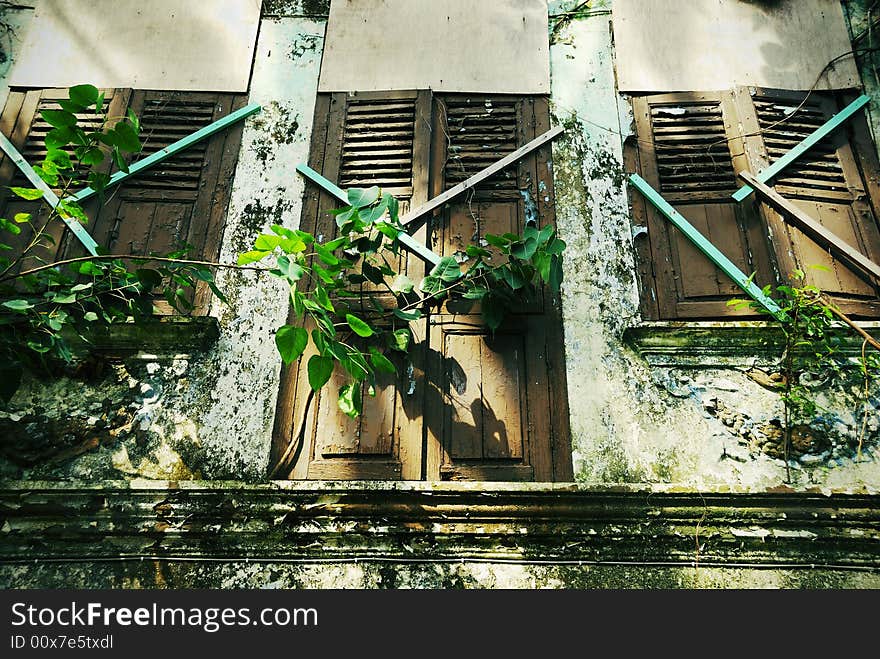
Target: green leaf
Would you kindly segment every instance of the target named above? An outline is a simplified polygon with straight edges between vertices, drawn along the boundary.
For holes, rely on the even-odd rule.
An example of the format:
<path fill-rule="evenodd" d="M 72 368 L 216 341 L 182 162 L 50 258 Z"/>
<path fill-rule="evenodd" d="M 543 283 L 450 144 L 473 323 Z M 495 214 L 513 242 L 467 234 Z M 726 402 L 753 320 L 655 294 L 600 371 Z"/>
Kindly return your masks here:
<path fill-rule="evenodd" d="M 93 322 L 97 320 L 98 318 L 97 314 L 94 312 L 89 312 L 85 313 L 83 317 L 85 321 L 89 322 Z"/>
<path fill-rule="evenodd" d="M 62 294 L 58 293 L 53 297 L 52 302 L 59 304 L 71 304 L 76 302 L 77 298 L 75 293 Z"/>
<path fill-rule="evenodd" d="M 65 110 L 41 110 L 40 113 L 44 120 L 52 126 L 56 128 L 75 126 L 77 122 L 77 119 L 74 114 Z"/>
<path fill-rule="evenodd" d="M 362 273 L 369 281 L 380 286 L 384 281 L 384 276 L 380 269 L 365 261 L 362 263 Z"/>
<path fill-rule="evenodd" d="M 513 243 L 510 247 L 510 254 L 515 257 L 523 260 L 527 260 L 531 258 L 535 252 L 538 246 L 538 241 L 534 238 L 527 238 L 525 241 Z"/>
<path fill-rule="evenodd" d="M 339 258 L 332 254 L 332 251 L 325 246 L 316 243 L 313 247 L 320 260 L 326 264 L 331 266 L 338 265 L 340 262 Z"/>
<path fill-rule="evenodd" d="M 392 240 L 396 240 L 401 232 L 398 229 L 384 222 L 376 222 L 375 225 L 376 229 L 381 233 Z"/>
<path fill-rule="evenodd" d="M 26 223 L 30 221 L 32 217 L 32 215 L 28 213 L 16 213 L 13 218 L 15 223 Z"/>
<path fill-rule="evenodd" d="M 279 242 L 279 246 L 286 254 L 297 254 L 306 250 L 306 243 L 302 240 L 298 238 L 284 238 Z"/>
<path fill-rule="evenodd" d="M 48 132 L 44 140 L 47 149 L 58 149 L 66 146 L 73 140 L 74 131 L 69 127 L 64 127 L 60 128 L 56 128 Z"/>
<path fill-rule="evenodd" d="M 393 313 L 396 317 L 406 321 L 415 321 L 421 318 L 422 314 L 420 310 L 416 309 L 410 311 L 406 311 L 399 309 L 394 309 Z"/>
<path fill-rule="evenodd" d="M 317 391 L 328 382 L 333 371 L 334 364 L 332 358 L 319 355 L 314 355 L 309 359 L 308 366 L 308 379 L 312 390 Z"/>
<path fill-rule="evenodd" d="M 415 288 L 415 283 L 405 275 L 401 274 L 396 277 L 392 283 L 391 286 L 392 291 L 397 294 L 404 293 L 409 293 Z"/>
<path fill-rule="evenodd" d="M 131 108 L 129 108 L 126 115 L 133 128 L 136 133 L 140 132 L 140 122 L 138 117 Z"/>
<path fill-rule="evenodd" d="M 473 258 L 478 257 L 487 257 L 491 256 L 491 252 L 475 245 L 468 245 L 466 248 L 466 253 L 468 256 Z"/>
<path fill-rule="evenodd" d="M 290 364 L 301 356 L 308 344 L 309 333 L 305 328 L 285 325 L 277 330 L 275 337 L 276 346 L 285 364 Z"/>
<path fill-rule="evenodd" d="M 388 345 L 391 349 L 402 352 L 407 352 L 410 342 L 411 334 L 408 328 L 403 328 L 386 335 Z"/>
<path fill-rule="evenodd" d="M 104 152 L 97 148 L 90 148 L 80 157 L 80 161 L 84 164 L 90 167 L 99 165 L 104 161 L 105 157 Z"/>
<path fill-rule="evenodd" d="M 352 188 L 347 191 L 347 195 L 349 204 L 357 209 L 372 205 L 379 197 L 380 190 L 376 185 L 367 189 Z"/>
<path fill-rule="evenodd" d="M 398 223 L 399 211 L 399 202 L 395 197 L 387 193 L 382 197 L 387 206 L 391 223 L 395 225 Z"/>
<path fill-rule="evenodd" d="M 15 224 L 4 218 L 0 218 L 0 228 L 5 230 L 14 235 L 19 235 L 22 229 Z"/>
<path fill-rule="evenodd" d="M 541 229 L 537 239 L 538 239 L 539 245 L 543 245 L 547 244 L 551 237 L 555 234 L 555 228 L 551 225 L 546 225 Z"/>
<path fill-rule="evenodd" d="M 341 210 L 343 211 L 336 215 L 336 220 L 337 227 L 341 228 L 342 227 L 349 222 L 358 217 L 358 209 L 355 207 L 349 207 L 351 208 Z"/>
<path fill-rule="evenodd" d="M 558 255 L 553 255 L 550 270 L 550 281 L 549 281 L 552 291 L 555 293 L 559 291 L 563 280 L 562 258 Z"/>
<path fill-rule="evenodd" d="M 88 218 L 81 206 L 76 202 L 69 199 L 64 199 L 59 202 L 58 209 L 65 215 L 78 221 L 83 224 L 88 224 Z"/>
<path fill-rule="evenodd" d="M 45 163 L 50 162 L 56 166 L 60 170 L 67 170 L 73 167 L 70 156 L 67 152 L 59 149 L 49 149 L 44 161 L 44 166 L 45 168 Z"/>
<path fill-rule="evenodd" d="M 370 358 L 371 362 L 376 369 L 387 373 L 396 374 L 397 370 L 393 363 L 389 360 L 374 346 L 370 346 L 369 350 L 370 352 Z"/>
<path fill-rule="evenodd" d="M 463 297 L 466 299 L 480 300 L 484 298 L 489 292 L 488 288 L 476 286 L 463 293 Z"/>
<path fill-rule="evenodd" d="M 551 265 L 552 261 L 552 256 L 544 252 L 536 252 L 532 259 L 534 265 L 542 279 L 545 283 L 549 283 Z"/>
<path fill-rule="evenodd" d="M 504 316 L 504 306 L 493 296 L 488 296 L 483 299 L 481 306 L 481 316 L 486 325 L 494 332 L 500 325 Z"/>
<path fill-rule="evenodd" d="M 524 286 L 526 282 L 520 275 L 520 274 L 510 267 L 505 267 L 500 269 L 500 273 L 504 281 L 514 290 L 518 290 Z"/>
<path fill-rule="evenodd" d="M 437 276 L 429 275 L 420 282 L 419 288 L 422 292 L 435 297 L 441 294 L 443 287 L 443 283 Z"/>
<path fill-rule="evenodd" d="M 267 256 L 270 253 L 266 251 L 249 251 L 238 255 L 237 265 L 245 265 L 257 262 L 261 260 Z"/>
<path fill-rule="evenodd" d="M 360 212 L 360 218 L 365 226 L 370 226 L 384 215 L 387 209 L 387 202 L 384 198 L 380 203 Z"/>
<path fill-rule="evenodd" d="M 69 88 L 68 95 L 72 102 L 85 108 L 93 104 L 97 101 L 99 95 L 99 91 L 95 86 L 88 84 L 81 84 Z"/>
<path fill-rule="evenodd" d="M 547 253 L 555 255 L 560 254 L 566 249 L 567 245 L 562 239 L 556 238 L 550 243 L 546 249 Z"/>
<path fill-rule="evenodd" d="M 374 333 L 373 329 L 364 321 L 351 314 L 345 314 L 346 321 L 350 328 L 358 335 L 362 337 L 368 337 L 373 335 Z"/>
<path fill-rule="evenodd" d="M 19 197 L 28 200 L 34 200 L 41 199 L 44 193 L 40 190 L 28 188 L 14 187 L 10 187 L 10 190 Z"/>
<path fill-rule="evenodd" d="M 27 300 L 19 299 L 15 299 L 2 302 L 2 306 L 15 311 L 24 311 L 32 308 L 35 306 Z"/>
<path fill-rule="evenodd" d="M 509 245 L 511 241 L 500 236 L 495 235 L 491 234 L 485 234 L 484 239 L 491 245 L 501 248 L 505 248 Z"/>
<path fill-rule="evenodd" d="M 159 271 L 151 268 L 140 268 L 135 270 L 135 275 L 142 287 L 146 291 L 150 291 L 160 286 L 163 278 Z"/>
<path fill-rule="evenodd" d="M 278 269 L 292 282 L 300 281 L 305 272 L 304 268 L 297 263 L 291 261 L 287 256 L 279 256 L 277 260 Z"/>
<path fill-rule="evenodd" d="M 316 302 L 323 308 L 334 314 L 335 310 L 330 300 L 326 290 L 323 286 L 317 285 L 314 292 Z"/>
<path fill-rule="evenodd" d="M 119 146 L 114 146 L 112 153 L 112 157 L 114 162 L 121 172 L 129 173 L 129 166 L 121 152 Z"/>
<path fill-rule="evenodd" d="M 338 405 L 341 411 L 351 418 L 356 418 L 361 412 L 361 396 L 359 383 L 354 383 L 342 386 L 339 390 L 338 397 Z"/>
<path fill-rule="evenodd" d="M 57 101 L 59 106 L 64 110 L 73 114 L 85 112 L 86 107 L 82 105 L 69 100 L 63 99 Z"/>
<path fill-rule="evenodd" d="M 254 245 L 255 250 L 262 251 L 270 251 L 279 245 L 282 239 L 278 235 L 264 234 L 259 234 L 256 239 Z"/>
<path fill-rule="evenodd" d="M 459 263 L 451 256 L 441 257 L 439 261 L 430 272 L 430 276 L 438 278 L 446 283 L 457 281 L 462 275 Z"/>
<path fill-rule="evenodd" d="M 116 135 L 118 148 L 126 152 L 137 153 L 142 150 L 142 145 L 134 128 L 131 124 L 122 121 L 116 124 L 114 131 Z"/>

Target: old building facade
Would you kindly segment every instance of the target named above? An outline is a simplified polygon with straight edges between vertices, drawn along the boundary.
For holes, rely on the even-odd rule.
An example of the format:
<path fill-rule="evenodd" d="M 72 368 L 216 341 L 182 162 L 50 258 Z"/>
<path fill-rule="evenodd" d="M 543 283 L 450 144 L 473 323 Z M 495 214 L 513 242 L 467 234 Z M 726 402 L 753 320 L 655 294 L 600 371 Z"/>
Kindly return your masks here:
<path fill-rule="evenodd" d="M 474 317 L 445 309 L 422 320 L 422 352 L 351 421 L 320 395 L 310 401 L 297 363 L 283 368 L 272 338 L 290 314 L 288 292 L 273 278 L 221 268 L 216 279 L 228 303 L 198 290 L 195 316 L 123 328 L 98 340 L 81 366 L 55 378 L 29 377 L 0 414 L 0 583 L 5 587 L 878 587 L 877 489 L 880 485 L 880 389 L 857 372 L 860 339 L 841 346 L 851 361 L 842 378 L 815 378 L 816 415 L 793 430 L 788 462 L 784 459 L 784 409 L 778 384 L 784 341 L 777 323 L 726 302 L 745 294 L 628 182 L 638 172 L 739 268 L 761 285 L 781 283 L 798 268 L 871 334 L 880 319 L 880 287 L 786 224 L 780 213 L 754 199 L 733 201 L 741 170 L 758 174 L 865 92 L 869 104 L 774 183 L 777 190 L 875 262 L 880 261 L 880 201 L 873 7 L 870 2 L 821 0 L 673 2 L 500 0 L 494 3 L 377 1 L 227 0 L 224 13 L 165 0 L 139 16 L 148 52 L 107 59 L 73 36 L 80 22 L 103 36 L 99 3 L 59 0 L 51 12 L 37 0 L 5 9 L 12 36 L 4 48 L 1 129 L 29 159 L 39 157 L 40 113 L 68 85 L 88 81 L 108 90 L 107 102 L 139 114 L 149 153 L 251 103 L 262 109 L 166 165 L 129 180 L 96 213 L 90 230 L 98 242 L 143 255 L 186 240 L 207 260 L 233 264 L 272 223 L 332 238 L 335 201 L 305 180 L 296 167 L 305 163 L 344 188 L 379 184 L 413 210 L 557 125 L 565 132 L 475 190 L 444 205 L 412 235 L 442 255 L 455 255 L 487 233 L 520 232 L 530 222 L 553 224 L 566 243 L 561 296 L 550 294 L 493 335 Z M 416 280 L 424 264 L 412 256 L 397 264 Z M 7 157 L 0 169 L 6 185 L 18 175 Z M 49 43 L 59 56 L 38 59 Z M 121 16 L 137 3 L 115 2 Z M 302 435 L 295 461 L 284 462 Z"/>

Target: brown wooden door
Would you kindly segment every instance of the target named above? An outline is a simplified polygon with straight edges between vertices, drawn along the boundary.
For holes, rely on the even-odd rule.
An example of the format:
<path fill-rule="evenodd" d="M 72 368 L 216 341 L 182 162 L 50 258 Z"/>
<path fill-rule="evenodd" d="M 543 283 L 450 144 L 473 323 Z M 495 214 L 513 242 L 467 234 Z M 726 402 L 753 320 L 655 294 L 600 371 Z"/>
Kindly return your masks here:
<path fill-rule="evenodd" d="M 558 304 L 548 296 L 491 336 L 471 309 L 466 312 L 445 308 L 413 325 L 415 349 L 398 364 L 398 376 L 381 381 L 374 398 L 365 397 L 362 417 L 352 421 L 338 410 L 333 385 L 310 396 L 306 370 L 309 354 L 283 370 L 271 463 L 282 462 L 281 478 L 384 479 L 570 480 L 571 476 L 567 402 Z M 426 91 L 359 94 L 321 94 L 317 102 L 309 165 L 342 187 L 379 185 L 402 200 L 402 215 L 550 128 L 546 99 L 449 96 L 439 100 Z M 553 222 L 549 146 L 538 156 L 527 159 L 445 209 L 413 235 L 446 256 L 461 251 L 482 232 L 523 231 L 525 217 L 542 216 Z M 326 212 L 339 203 L 313 186 L 307 186 L 301 227 L 328 240 L 336 235 L 336 225 Z M 399 264 L 415 282 L 425 275 L 424 263 L 405 255 Z M 361 293 L 382 303 L 381 293 L 367 285 Z"/>
<path fill-rule="evenodd" d="M 773 182 L 776 190 L 849 245 L 874 261 L 880 261 L 880 232 L 876 218 L 878 171 L 876 153 L 870 143 L 864 118 L 859 114 L 788 167 Z M 737 100 L 745 134 L 756 133 L 746 138 L 751 170 L 757 172 L 779 159 L 833 116 L 840 108 L 835 96 L 817 92 L 810 94 L 753 88 L 737 90 Z M 880 312 L 880 284 L 861 272 L 850 268 L 788 223 L 768 205 L 762 205 L 762 211 L 774 237 L 780 281 L 787 282 L 796 268 L 806 274 L 805 282 L 827 292 L 845 312 L 856 316 L 877 317 Z"/>
<path fill-rule="evenodd" d="M 763 285 L 774 281 L 770 251 L 763 223 L 752 202 L 737 204 L 730 196 L 739 186 L 734 172 L 747 168 L 731 93 L 676 93 L 633 98 L 633 103 L 638 135 L 638 165 L 644 179 L 663 195 L 690 223 L 746 274 L 756 273 L 756 283 Z M 645 288 L 654 296 L 659 317 L 669 319 L 723 317 L 751 313 L 727 306 L 728 299 L 742 296 L 742 291 L 651 205 L 645 206 L 653 283 Z"/>

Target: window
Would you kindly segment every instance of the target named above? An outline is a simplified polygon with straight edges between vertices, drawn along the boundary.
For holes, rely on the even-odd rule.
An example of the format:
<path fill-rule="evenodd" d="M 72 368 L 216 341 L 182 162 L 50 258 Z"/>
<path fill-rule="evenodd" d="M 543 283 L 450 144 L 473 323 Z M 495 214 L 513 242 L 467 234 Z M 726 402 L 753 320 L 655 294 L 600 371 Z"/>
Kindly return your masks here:
<path fill-rule="evenodd" d="M 241 125 L 230 127 L 106 191 L 103 203 L 93 196 L 84 206 L 90 221 L 87 229 L 97 243 L 113 253 L 145 255 L 151 253 L 167 253 L 191 244 L 187 258 L 217 260 L 231 182 L 240 144 Z M 110 117 L 122 117 L 129 108 L 140 117 L 143 151 L 134 157 L 140 159 L 186 136 L 243 106 L 246 97 L 238 94 L 104 89 L 106 111 Z M 57 108 L 57 100 L 67 98 L 67 89 L 12 91 L 0 120 L 0 131 L 7 135 L 29 163 L 36 166 L 45 156 L 44 138 L 50 127 L 39 114 L 41 110 Z M 83 255 L 84 250 L 59 221 L 54 229 L 55 244 L 41 256 L 54 259 Z M 0 201 L 0 213 L 26 212 L 47 216 L 44 202 L 27 202 L 7 194 Z M 6 185 L 32 186 L 9 159 L 5 158 L 0 165 L 0 182 Z M 195 290 L 195 314 L 205 314 L 211 294 L 206 285 Z M 79 115 L 80 122 L 98 124 L 98 114 Z M 108 159 L 102 166 L 111 167 Z"/>
<path fill-rule="evenodd" d="M 797 268 L 806 272 L 806 281 L 828 293 L 844 312 L 859 317 L 880 317 L 880 287 L 877 282 L 849 268 L 784 221 L 776 211 L 752 197 L 738 204 L 729 195 L 743 183 L 734 175 L 743 169 L 757 173 L 786 153 L 835 114 L 849 100 L 843 94 L 792 92 L 754 88 L 739 88 L 731 92 L 646 95 L 633 97 L 638 143 L 629 145 L 630 164 L 743 272 L 755 274 L 759 285 L 785 283 Z M 877 223 L 879 198 L 877 157 L 863 116 L 857 116 L 782 172 L 774 181 L 775 189 L 868 258 L 880 261 L 880 230 Z M 635 223 L 648 229 L 636 238 L 640 264 L 643 317 L 653 319 L 709 319 L 754 313 L 725 306 L 728 299 L 744 295 L 733 283 L 635 192 L 632 198 Z"/>
<path fill-rule="evenodd" d="M 309 354 L 284 370 L 278 407 L 272 462 L 278 462 L 303 431 L 304 441 L 292 464 L 285 463 L 282 477 L 328 479 L 571 480 L 571 462 L 561 322 L 557 303 L 547 294 L 534 308 L 524 309 L 492 336 L 472 309 L 459 309 L 448 303 L 413 326 L 417 348 L 410 364 L 398 363 L 399 377 L 381 382 L 375 397 L 365 396 L 362 416 L 353 421 L 338 411 L 333 383 L 311 397 L 305 367 Z M 399 197 L 402 214 L 436 196 L 551 128 L 546 96 L 474 94 L 433 94 L 426 90 L 348 94 L 339 92 L 318 94 L 309 165 L 343 187 L 379 185 Z M 413 234 L 441 255 L 453 255 L 486 233 L 522 232 L 527 218 L 542 224 L 554 222 L 552 178 L 548 165 L 549 146 L 544 147 L 447 205 Z M 336 226 L 328 211 L 339 204 L 309 185 L 300 227 L 328 240 L 335 236 Z M 402 257 L 397 267 L 417 282 L 424 274 L 424 263 L 412 257 Z M 365 283 L 363 308 L 372 309 L 370 297 L 382 308 L 382 292 Z M 383 314 L 373 311 L 372 322 L 383 322 Z"/>

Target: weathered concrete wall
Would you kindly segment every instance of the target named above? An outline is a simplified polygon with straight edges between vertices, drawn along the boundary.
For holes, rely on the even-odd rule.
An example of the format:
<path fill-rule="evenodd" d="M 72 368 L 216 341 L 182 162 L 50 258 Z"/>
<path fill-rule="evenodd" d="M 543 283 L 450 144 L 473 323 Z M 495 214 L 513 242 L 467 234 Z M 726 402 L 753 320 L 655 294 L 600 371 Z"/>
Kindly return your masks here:
<path fill-rule="evenodd" d="M 855 57 L 864 90 L 873 99 L 866 109 L 871 128 L 875 138 L 875 146 L 880 132 L 880 97 L 880 52 L 874 49 L 880 48 L 880 8 L 871 0 L 842 0 L 842 4 L 847 21 Z"/>
<path fill-rule="evenodd" d="M 704 488 L 737 485 L 759 489 L 782 484 L 786 475 L 780 449 L 783 408 L 777 393 L 760 386 L 761 375 L 751 368 L 748 354 L 741 354 L 737 366 L 727 366 L 721 359 L 693 367 L 682 358 L 682 366 L 649 366 L 623 339 L 623 330 L 640 324 L 633 243 L 645 236 L 635 234 L 628 210 L 622 143 L 633 131 L 628 105 L 615 88 L 613 43 L 608 2 L 594 3 L 589 15 L 564 15 L 576 2 L 550 2 L 554 42 L 551 48 L 552 102 L 557 120 L 566 124 L 568 132 L 553 145 L 559 233 L 567 242 L 563 306 L 576 480 L 589 483 L 666 482 Z M 793 452 L 792 481 L 797 484 L 880 484 L 880 465 L 875 448 L 880 424 L 876 398 L 868 417 L 861 456 L 855 456 L 862 419 L 858 377 L 854 381 L 816 395 L 827 410 L 802 432 L 801 450 Z M 778 369 L 772 363 L 764 367 L 764 375 Z"/>
<path fill-rule="evenodd" d="M 39 0 L 17 0 L 6 7 L 0 4 L 0 43 L 0 109 L 4 106 L 7 98 L 9 89 L 8 84 L 10 71 L 17 54 L 21 49 L 26 32 L 34 13 L 34 8 Z"/>
<path fill-rule="evenodd" d="M 786 478 L 780 450 L 782 409 L 778 394 L 760 384 L 775 370 L 773 358 L 759 360 L 741 349 L 734 361 L 672 355 L 661 364 L 647 361 L 623 340 L 625 330 L 640 325 L 633 243 L 633 228 L 629 214 L 621 143 L 632 131 L 627 101 L 616 92 L 609 2 L 595 4 L 587 13 L 565 14 L 579 2 L 550 2 L 552 101 L 556 120 L 567 125 L 567 133 L 553 145 L 559 231 L 568 243 L 563 297 L 575 478 L 584 483 L 675 483 L 684 487 L 714 489 L 734 486 L 761 489 L 778 486 Z M 0 417 L 0 431 L 7 436 L 0 472 L 5 478 L 231 478 L 257 482 L 265 478 L 280 366 L 271 336 L 288 313 L 285 292 L 270 278 L 225 271 L 218 278 L 231 303 L 213 308 L 220 323 L 220 338 L 208 352 L 176 351 L 135 356 L 120 364 L 91 363 L 67 377 L 50 382 L 29 380 Z M 264 5 L 249 100 L 263 104 L 263 112 L 247 120 L 223 242 L 222 261 L 233 262 L 271 222 L 296 227 L 303 187 L 293 168 L 307 157 L 327 3 L 273 0 Z M 869 411 L 861 455 L 856 459 L 857 436 L 863 423 L 858 380 L 819 395 L 828 410 L 796 435 L 792 479 L 794 485 L 873 486 L 880 484 L 880 464 L 876 452 L 880 423 L 876 408 Z"/>
<path fill-rule="evenodd" d="M 229 298 L 229 306 L 218 302 L 212 311 L 220 320 L 220 338 L 208 352 L 188 354 L 140 354 L 119 365 L 94 364 L 69 378 L 27 381 L 10 403 L 8 412 L 0 413 L 0 431 L 14 434 L 14 443 L 4 442 L 8 460 L 2 467 L 5 477 L 78 478 L 94 479 L 128 477 L 165 478 L 209 477 L 260 480 L 265 476 L 281 365 L 273 342 L 274 330 L 286 320 L 288 305 L 286 292 L 270 277 L 222 270 L 216 279 Z M 294 229 L 299 221 L 303 184 L 294 167 L 307 159 L 325 23 L 320 16 L 321 3 L 274 3 L 271 13 L 261 21 L 249 97 L 264 109 L 246 121 L 222 245 L 221 262 L 234 263 L 239 252 L 248 250 L 257 234 L 276 222 Z"/>
<path fill-rule="evenodd" d="M 662 487 L 604 488 L 547 484 L 283 482 L 252 486 L 235 483 L 178 482 L 26 483 L 0 488 L 0 587 L 77 587 L 458 588 L 862 588 L 879 586 L 877 496 L 844 492 L 726 493 L 690 493 Z"/>

